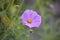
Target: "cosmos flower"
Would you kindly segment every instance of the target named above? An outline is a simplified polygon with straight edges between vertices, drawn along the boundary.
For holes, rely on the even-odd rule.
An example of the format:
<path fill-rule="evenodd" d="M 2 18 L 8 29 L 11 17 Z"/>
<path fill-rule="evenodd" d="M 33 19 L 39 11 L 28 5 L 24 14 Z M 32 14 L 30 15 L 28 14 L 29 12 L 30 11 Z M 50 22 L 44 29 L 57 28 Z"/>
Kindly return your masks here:
<path fill-rule="evenodd" d="M 29 27 L 29 28 L 38 27 L 40 26 L 41 22 L 41 16 L 39 15 L 38 14 L 36 11 L 29 9 L 28 9 L 24 11 L 21 17 L 23 25 L 25 25 Z"/>

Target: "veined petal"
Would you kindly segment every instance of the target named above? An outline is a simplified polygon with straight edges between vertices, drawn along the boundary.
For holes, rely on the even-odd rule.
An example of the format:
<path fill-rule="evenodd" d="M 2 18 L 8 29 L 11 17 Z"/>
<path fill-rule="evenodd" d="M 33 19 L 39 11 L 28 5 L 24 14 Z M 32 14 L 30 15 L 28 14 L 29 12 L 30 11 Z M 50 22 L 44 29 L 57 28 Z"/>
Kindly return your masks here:
<path fill-rule="evenodd" d="M 25 10 L 21 17 L 22 21 L 22 23 L 30 28 L 37 27 L 39 27 L 41 23 L 41 16 L 36 13 L 38 12 L 28 9 L 26 10 Z"/>

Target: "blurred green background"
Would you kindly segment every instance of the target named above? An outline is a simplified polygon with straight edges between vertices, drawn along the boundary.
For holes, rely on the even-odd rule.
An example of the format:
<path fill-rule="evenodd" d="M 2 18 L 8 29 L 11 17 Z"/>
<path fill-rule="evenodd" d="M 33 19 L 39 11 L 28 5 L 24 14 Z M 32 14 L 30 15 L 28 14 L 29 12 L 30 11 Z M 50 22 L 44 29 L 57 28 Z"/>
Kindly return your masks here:
<path fill-rule="evenodd" d="M 58 0 L 0 0 L 0 40 L 60 40 L 60 14 L 59 9 L 60 5 L 59 7 L 60 2 L 59 4 L 60 1 Z M 32 28 L 33 32 L 31 33 L 29 32 L 29 28 L 23 25 L 21 21 L 20 17 L 24 11 L 25 10 L 27 9 L 32 9 L 38 12 L 42 17 L 42 22 L 39 28 Z"/>

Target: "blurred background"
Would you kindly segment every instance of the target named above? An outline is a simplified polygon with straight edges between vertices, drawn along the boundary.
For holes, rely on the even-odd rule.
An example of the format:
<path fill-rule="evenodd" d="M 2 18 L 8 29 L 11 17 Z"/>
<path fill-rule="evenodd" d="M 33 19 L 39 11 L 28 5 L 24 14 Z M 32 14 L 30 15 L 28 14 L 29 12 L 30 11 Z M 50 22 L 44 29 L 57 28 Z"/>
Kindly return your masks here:
<path fill-rule="evenodd" d="M 0 40 L 60 40 L 60 0 L 0 0 Z M 23 25 L 21 21 L 20 17 L 24 11 L 25 10 L 27 9 L 31 9 L 34 10 L 38 12 L 38 14 L 42 16 L 42 22 L 39 28 L 32 28 L 33 32 L 32 30 L 32 33 L 29 32 L 29 28 Z"/>

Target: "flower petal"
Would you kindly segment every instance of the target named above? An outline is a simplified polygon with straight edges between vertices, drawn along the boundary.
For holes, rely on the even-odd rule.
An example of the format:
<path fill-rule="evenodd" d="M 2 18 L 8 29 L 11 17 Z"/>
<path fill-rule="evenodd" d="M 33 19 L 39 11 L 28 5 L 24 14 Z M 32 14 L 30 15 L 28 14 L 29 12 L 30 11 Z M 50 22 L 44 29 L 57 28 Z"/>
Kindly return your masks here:
<path fill-rule="evenodd" d="M 32 10 L 26 9 L 28 10 L 25 10 L 21 17 L 22 21 L 22 23 L 30 28 L 37 27 L 39 27 L 41 23 L 41 16 L 37 14 L 37 12 Z M 27 20 L 28 19 L 30 18 L 32 21 L 32 23 L 28 23 Z"/>

